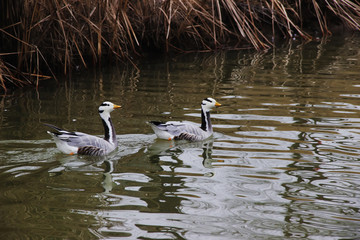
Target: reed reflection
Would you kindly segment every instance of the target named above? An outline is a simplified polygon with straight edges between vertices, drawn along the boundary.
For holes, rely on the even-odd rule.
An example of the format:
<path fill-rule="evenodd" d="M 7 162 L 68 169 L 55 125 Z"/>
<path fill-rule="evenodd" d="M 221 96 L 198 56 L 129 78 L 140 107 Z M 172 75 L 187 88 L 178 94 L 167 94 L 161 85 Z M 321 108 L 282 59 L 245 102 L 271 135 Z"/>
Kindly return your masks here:
<path fill-rule="evenodd" d="M 319 130 L 314 132 L 308 131 L 298 133 L 298 142 L 294 142 L 291 148 L 293 152 L 292 158 L 294 161 L 287 165 L 284 172 L 287 175 L 291 176 L 294 181 L 281 183 L 284 191 L 278 195 L 289 201 L 282 205 L 285 211 L 284 216 L 283 235 L 286 237 L 306 237 L 319 234 L 331 235 L 335 237 L 349 236 L 353 229 L 356 229 L 358 225 L 359 202 L 354 185 L 358 185 L 349 175 L 346 179 L 338 176 L 345 173 L 347 169 L 354 168 L 347 165 L 347 162 L 337 158 L 336 153 L 349 138 L 344 130 L 341 138 L 341 142 L 336 143 L 336 150 L 333 145 L 326 146 L 322 139 L 330 136 L 336 142 L 339 137 L 337 132 L 340 129 L 334 128 L 327 128 L 327 132 L 320 132 L 321 126 L 329 120 L 326 118 L 310 118 L 307 124 L 311 123 L 313 131 L 318 128 Z M 324 225 L 336 225 L 336 233 L 328 230 L 319 230 Z M 294 118 L 297 123 L 305 125 L 306 123 L 300 119 Z M 313 156 L 309 156 L 303 152 L 306 148 Z M 344 126 L 339 122 L 339 128 L 346 127 L 346 122 Z M 352 236 L 356 237 L 358 233 L 354 232 Z M 321 214 L 314 215 L 314 211 Z M 333 174 L 335 168 L 337 173 Z M 358 157 L 354 155 L 354 160 Z"/>

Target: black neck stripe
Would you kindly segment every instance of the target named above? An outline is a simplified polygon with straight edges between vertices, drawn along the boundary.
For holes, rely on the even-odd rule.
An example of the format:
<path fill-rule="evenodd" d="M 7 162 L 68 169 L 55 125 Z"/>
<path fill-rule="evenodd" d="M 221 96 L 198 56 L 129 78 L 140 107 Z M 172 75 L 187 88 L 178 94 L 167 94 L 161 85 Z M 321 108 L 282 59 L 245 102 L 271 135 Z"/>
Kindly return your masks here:
<path fill-rule="evenodd" d="M 110 130 L 107 124 L 106 124 L 105 120 L 102 119 L 103 124 L 105 132 L 105 137 L 103 138 L 107 141 L 109 141 L 110 137 Z"/>

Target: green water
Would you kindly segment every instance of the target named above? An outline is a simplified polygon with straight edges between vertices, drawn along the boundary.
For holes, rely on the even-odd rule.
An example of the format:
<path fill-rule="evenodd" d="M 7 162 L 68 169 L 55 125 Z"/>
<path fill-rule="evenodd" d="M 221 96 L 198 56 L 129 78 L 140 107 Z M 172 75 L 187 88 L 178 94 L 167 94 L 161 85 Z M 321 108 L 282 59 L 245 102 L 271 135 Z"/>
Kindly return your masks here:
<path fill-rule="evenodd" d="M 71 82 L 46 82 L 36 91 L 32 89 L 19 90 L 0 98 L 0 239 L 11 239 L 221 239 L 360 239 L 360 56 L 360 38 L 348 36 L 304 44 L 292 43 L 267 52 L 240 51 L 184 55 L 171 58 L 149 57 L 138 63 L 138 69 L 115 65 L 101 70 L 92 70 L 73 74 Z M 64 155 L 57 150 L 43 122 L 69 129 L 101 136 L 103 131 L 97 108 L 105 99 L 123 106 L 111 114 L 119 140 L 119 148 L 112 154 L 104 158 Z M 192 143 L 157 140 L 151 129 L 145 122 L 149 120 L 185 120 L 200 123 L 200 102 L 205 97 L 213 97 L 223 105 L 211 114 L 215 133 L 213 138 L 203 142 Z"/>

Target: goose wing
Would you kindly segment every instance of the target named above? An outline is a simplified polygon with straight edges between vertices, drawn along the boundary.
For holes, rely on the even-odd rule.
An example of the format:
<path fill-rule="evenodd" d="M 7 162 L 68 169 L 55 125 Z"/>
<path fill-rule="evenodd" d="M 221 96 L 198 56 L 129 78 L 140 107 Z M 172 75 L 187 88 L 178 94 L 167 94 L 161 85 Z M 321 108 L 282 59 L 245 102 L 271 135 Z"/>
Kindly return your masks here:
<path fill-rule="evenodd" d="M 57 135 L 58 138 L 63 141 L 67 142 L 68 145 L 81 148 L 79 147 L 91 146 L 99 148 L 103 148 L 105 149 L 108 145 L 109 143 L 103 139 L 99 137 L 79 132 L 66 132 L 66 131 Z"/>
<path fill-rule="evenodd" d="M 173 137 L 173 139 L 178 140 L 182 140 L 197 141 L 202 140 L 210 136 L 207 132 L 203 131 L 199 126 L 193 123 L 189 122 L 181 122 L 175 121 L 161 122 L 151 121 L 153 122 L 149 122 L 149 123 L 152 127 L 157 135 L 159 136 L 163 135 L 158 131 L 166 132 L 168 135 Z M 164 139 L 168 139 L 170 137 L 163 137 Z"/>
<path fill-rule="evenodd" d="M 62 145 L 66 145 L 72 149 L 77 148 L 77 154 L 92 155 L 99 156 L 104 155 L 109 152 L 116 148 L 115 144 L 114 146 L 107 141 L 102 138 L 80 132 L 70 132 L 49 124 L 44 124 L 47 126 L 52 128 L 56 130 L 56 132 L 49 132 L 57 142 L 61 142 Z"/>
<path fill-rule="evenodd" d="M 155 125 L 159 130 L 168 132 L 172 135 L 176 136 L 180 134 L 186 130 L 186 123 L 182 122 L 170 121 L 169 122 L 165 122 L 156 124 Z M 154 123 L 153 121 L 152 123 Z"/>

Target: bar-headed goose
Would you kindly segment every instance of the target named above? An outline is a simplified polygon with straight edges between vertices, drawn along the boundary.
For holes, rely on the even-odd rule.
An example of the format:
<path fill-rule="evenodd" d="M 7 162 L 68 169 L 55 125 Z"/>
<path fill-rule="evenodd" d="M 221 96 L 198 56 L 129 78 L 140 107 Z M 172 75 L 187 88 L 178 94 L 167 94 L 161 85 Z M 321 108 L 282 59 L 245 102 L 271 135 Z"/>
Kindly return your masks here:
<path fill-rule="evenodd" d="M 73 155 L 74 154 L 97 156 L 101 156 L 106 155 L 116 149 L 118 145 L 115 130 L 110 117 L 110 114 L 113 110 L 121 107 L 110 102 L 106 101 L 99 106 L 99 113 L 102 120 L 105 132 L 105 137 L 103 138 L 79 132 L 70 132 L 49 124 L 43 124 L 56 130 L 55 132 L 48 132 L 53 138 L 59 150 L 64 153 Z"/>
<path fill-rule="evenodd" d="M 210 110 L 216 106 L 220 106 L 222 105 L 212 98 L 207 98 L 202 101 L 201 108 L 201 118 L 202 122 L 200 126 L 190 122 L 186 122 L 170 121 L 167 122 L 151 121 L 147 123 L 151 126 L 158 138 L 162 139 L 171 140 L 177 140 L 200 141 L 206 139 L 212 135 L 213 131 L 210 118 Z"/>

